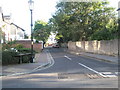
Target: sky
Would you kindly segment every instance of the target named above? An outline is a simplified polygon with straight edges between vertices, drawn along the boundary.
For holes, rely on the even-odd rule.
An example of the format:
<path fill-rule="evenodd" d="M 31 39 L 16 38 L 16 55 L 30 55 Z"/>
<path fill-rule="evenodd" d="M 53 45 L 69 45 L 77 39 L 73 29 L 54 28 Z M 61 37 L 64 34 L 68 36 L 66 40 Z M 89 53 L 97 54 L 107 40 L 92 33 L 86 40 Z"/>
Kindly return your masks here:
<path fill-rule="evenodd" d="M 12 22 L 16 24 L 22 28 L 25 29 L 27 34 L 29 35 L 31 33 L 30 30 L 31 32 L 30 27 L 30 12 L 28 2 L 28 0 L 0 0 L 0 7 L 2 7 L 3 14 L 6 15 L 11 15 L 12 21 Z M 56 9 L 55 7 L 57 3 L 60 0 L 33 0 L 34 2 L 33 17 L 33 23 L 38 20 L 42 20 L 48 22 L 49 18 L 53 17 L 52 16 L 52 14 L 54 14 Z M 117 10 L 118 6 L 118 1 L 120 1 L 120 0 L 107 0 L 110 2 L 110 6 L 115 7 Z"/>
<path fill-rule="evenodd" d="M 31 19 L 30 14 L 31 16 L 28 3 L 28 0 L 0 0 L 0 5 L 2 8 L 3 14 L 6 15 L 11 15 L 12 21 L 14 23 L 21 27 L 21 28 L 25 29 L 27 34 L 30 34 L 30 24 L 31 20 L 30 22 Z M 53 15 L 56 9 L 55 6 L 56 6 L 56 2 L 59 0 L 34 0 L 34 4 L 33 15 L 33 23 L 38 20 L 43 20 L 47 22 L 49 19 L 50 18 L 52 17 L 52 13 Z"/>

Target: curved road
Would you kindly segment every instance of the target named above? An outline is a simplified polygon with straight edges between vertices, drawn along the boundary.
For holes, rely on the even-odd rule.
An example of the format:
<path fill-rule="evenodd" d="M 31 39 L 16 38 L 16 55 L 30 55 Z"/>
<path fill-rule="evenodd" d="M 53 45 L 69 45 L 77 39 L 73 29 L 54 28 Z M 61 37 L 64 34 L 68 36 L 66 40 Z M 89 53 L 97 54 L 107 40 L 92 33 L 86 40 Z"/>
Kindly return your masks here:
<path fill-rule="evenodd" d="M 118 86 L 118 80 L 117 75 L 118 69 L 117 64 L 113 64 L 111 63 L 105 62 L 90 58 L 76 55 L 74 55 L 64 52 L 64 50 L 60 48 L 50 48 L 46 49 L 48 52 L 52 57 L 48 57 L 51 58 L 54 60 L 54 64 L 50 67 L 42 70 L 39 70 L 29 74 L 17 76 L 14 76 L 3 78 L 3 88 L 117 88 Z"/>

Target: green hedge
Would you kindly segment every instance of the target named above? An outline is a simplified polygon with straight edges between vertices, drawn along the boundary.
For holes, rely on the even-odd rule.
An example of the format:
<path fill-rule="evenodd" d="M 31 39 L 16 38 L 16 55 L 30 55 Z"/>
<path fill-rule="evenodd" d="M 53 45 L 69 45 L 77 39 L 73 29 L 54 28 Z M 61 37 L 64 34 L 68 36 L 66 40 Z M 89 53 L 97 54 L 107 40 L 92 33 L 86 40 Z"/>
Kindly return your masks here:
<path fill-rule="evenodd" d="M 16 64 L 20 63 L 19 62 L 19 58 L 14 56 L 17 56 L 15 55 L 22 54 L 31 53 L 31 49 L 29 48 L 24 48 L 22 44 L 15 44 L 15 41 L 11 42 L 7 43 L 9 44 L 3 44 L 2 51 L 3 49 L 2 54 L 2 65 Z M 26 56 L 23 56 L 23 63 L 28 63 L 30 61 L 31 57 L 30 55 Z M 35 57 L 35 53 L 36 53 L 34 49 L 33 52 Z"/>
<path fill-rule="evenodd" d="M 17 52 L 24 53 L 31 53 L 31 49 L 29 48 L 21 48 L 17 49 L 19 51 Z M 34 49 L 33 52 L 34 53 L 36 53 Z"/>
<path fill-rule="evenodd" d="M 12 51 L 2 51 L 2 65 L 15 64 L 17 64 L 19 61 L 19 59 L 13 57 L 19 53 Z"/>
<path fill-rule="evenodd" d="M 18 64 L 19 62 L 19 58 L 17 57 L 13 57 L 19 54 L 18 52 L 12 51 L 2 51 L 2 65 L 7 65 L 14 64 Z M 21 63 L 28 63 L 30 60 L 31 56 L 30 55 L 28 56 L 23 56 L 23 62 Z"/>

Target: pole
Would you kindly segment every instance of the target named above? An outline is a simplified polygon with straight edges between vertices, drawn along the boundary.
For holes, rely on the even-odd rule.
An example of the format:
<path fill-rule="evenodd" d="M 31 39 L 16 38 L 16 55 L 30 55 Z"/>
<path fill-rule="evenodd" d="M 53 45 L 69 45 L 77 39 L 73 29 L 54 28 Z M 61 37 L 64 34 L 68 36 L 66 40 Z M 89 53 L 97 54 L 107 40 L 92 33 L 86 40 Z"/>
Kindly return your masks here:
<path fill-rule="evenodd" d="M 32 26 L 33 28 L 32 17 L 32 10 L 30 10 L 31 12 L 31 61 L 29 62 L 33 63 L 33 31 Z"/>

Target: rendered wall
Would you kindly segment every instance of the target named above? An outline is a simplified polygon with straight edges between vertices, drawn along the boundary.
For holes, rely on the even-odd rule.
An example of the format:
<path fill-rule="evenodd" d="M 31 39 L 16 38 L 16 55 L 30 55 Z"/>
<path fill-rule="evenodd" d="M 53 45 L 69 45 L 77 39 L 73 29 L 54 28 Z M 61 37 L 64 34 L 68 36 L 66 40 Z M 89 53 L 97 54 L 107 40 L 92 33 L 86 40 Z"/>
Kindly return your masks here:
<path fill-rule="evenodd" d="M 71 50 L 82 52 L 99 53 L 98 54 L 114 55 L 118 55 L 118 40 L 116 39 L 114 40 L 109 40 L 95 41 L 97 40 L 93 41 L 85 41 L 71 42 L 72 41 L 68 42 L 68 49 Z"/>

